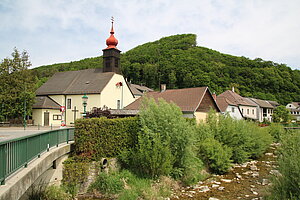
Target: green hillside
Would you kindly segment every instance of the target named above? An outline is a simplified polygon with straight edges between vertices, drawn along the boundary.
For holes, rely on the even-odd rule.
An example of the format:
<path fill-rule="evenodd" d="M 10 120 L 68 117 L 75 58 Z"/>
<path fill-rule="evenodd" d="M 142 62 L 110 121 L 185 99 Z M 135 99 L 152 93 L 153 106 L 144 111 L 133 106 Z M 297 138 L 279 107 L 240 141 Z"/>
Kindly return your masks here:
<path fill-rule="evenodd" d="M 127 79 L 134 83 L 147 85 L 149 87 L 157 89 L 161 83 L 166 83 L 168 88 L 181 88 L 203 86 L 209 86 L 211 90 L 218 94 L 234 86 L 241 95 L 255 97 L 263 99 L 276 100 L 284 104 L 288 102 L 300 100 L 300 71 L 291 69 L 284 64 L 278 64 L 271 61 L 265 61 L 258 58 L 253 60 L 243 57 L 239 57 L 225 54 L 203 47 L 196 46 L 196 35 L 192 34 L 182 34 L 163 38 L 157 41 L 144 44 L 137 47 L 122 54 L 121 59 L 122 72 Z M 33 69 L 36 73 L 41 83 L 56 72 L 61 71 L 76 70 L 90 68 L 102 67 L 102 57 L 89 58 L 69 63 L 56 64 L 47 66 L 43 66 Z"/>

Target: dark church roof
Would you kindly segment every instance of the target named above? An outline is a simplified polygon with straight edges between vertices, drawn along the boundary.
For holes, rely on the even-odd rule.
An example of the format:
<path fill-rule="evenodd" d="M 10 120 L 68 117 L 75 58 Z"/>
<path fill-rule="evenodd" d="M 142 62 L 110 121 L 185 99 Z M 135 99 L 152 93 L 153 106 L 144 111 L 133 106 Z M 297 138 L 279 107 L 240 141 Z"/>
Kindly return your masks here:
<path fill-rule="evenodd" d="M 161 98 L 168 102 L 172 102 L 176 104 L 183 112 L 195 112 L 201 103 L 204 96 L 206 92 L 209 92 L 208 87 L 198 87 L 196 88 L 174 89 L 166 90 L 162 92 L 149 92 L 145 95 L 148 97 L 153 97 L 157 101 L 160 97 Z M 135 101 L 124 108 L 124 109 L 133 110 L 139 110 L 142 100 L 142 98 L 140 98 Z M 219 109 L 216 103 L 216 107 Z"/>
<path fill-rule="evenodd" d="M 34 103 L 32 108 L 35 109 L 60 109 L 60 105 L 52 99 L 46 96 L 37 96 L 35 99 L 35 103 Z"/>
<path fill-rule="evenodd" d="M 44 84 L 36 91 L 36 95 L 43 95 L 66 94 L 85 94 L 83 93 L 92 94 L 97 94 L 101 92 L 113 76 L 116 73 L 110 72 L 103 73 L 101 68 L 97 68 L 95 69 L 88 69 L 76 71 L 59 72 L 55 74 Z"/>

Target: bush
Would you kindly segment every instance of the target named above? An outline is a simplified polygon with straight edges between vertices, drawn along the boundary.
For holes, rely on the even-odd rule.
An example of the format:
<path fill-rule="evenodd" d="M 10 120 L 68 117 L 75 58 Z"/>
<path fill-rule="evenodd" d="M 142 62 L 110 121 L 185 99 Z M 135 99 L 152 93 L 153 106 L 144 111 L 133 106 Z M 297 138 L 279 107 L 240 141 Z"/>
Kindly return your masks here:
<path fill-rule="evenodd" d="M 77 155 L 81 155 L 85 157 L 88 157 L 94 160 L 99 160 L 104 157 L 113 157 L 119 155 L 121 151 L 134 147 L 136 143 L 137 139 L 137 133 L 140 129 L 139 120 L 135 117 L 124 118 L 114 119 L 109 119 L 102 117 L 103 118 L 82 119 L 76 120 L 75 125 L 75 150 Z"/>
<path fill-rule="evenodd" d="M 149 179 L 141 178 L 138 177 L 126 169 L 121 171 L 108 174 L 104 173 L 100 173 L 95 182 L 90 186 L 89 190 L 95 189 L 99 191 L 103 194 L 108 197 L 112 197 L 116 198 L 120 200 L 124 200 L 149 199 L 149 200 L 156 199 L 161 199 L 170 195 L 171 193 L 171 188 L 173 184 L 172 180 L 166 177 L 162 177 L 159 181 L 155 182 Z"/>
<path fill-rule="evenodd" d="M 66 191 L 61 187 L 54 185 L 50 185 L 52 186 L 47 187 L 45 192 L 45 196 L 46 196 L 45 200 L 70 200 L 72 199 L 70 194 L 66 193 Z"/>
<path fill-rule="evenodd" d="M 98 176 L 96 181 L 91 186 L 91 188 L 96 189 L 101 192 L 108 195 L 109 194 L 116 194 L 123 190 L 124 188 L 124 182 L 122 181 L 123 175 L 116 172 L 111 174 L 104 173 L 106 172 L 101 172 Z"/>
<path fill-rule="evenodd" d="M 223 145 L 232 148 L 232 155 L 231 160 L 236 163 L 241 163 L 246 161 L 250 158 L 256 158 L 262 155 L 272 141 L 272 138 L 268 132 L 268 129 L 258 127 L 255 123 L 243 120 L 236 120 L 227 115 L 222 115 L 218 116 L 213 110 L 208 114 L 207 123 L 203 123 L 198 126 L 197 131 L 197 138 L 198 144 L 201 144 L 205 139 L 209 138 L 213 138 Z"/>
<path fill-rule="evenodd" d="M 271 136 L 272 134 L 272 138 L 273 137 L 275 142 L 280 142 L 280 141 L 282 137 L 283 135 L 284 137 L 285 131 L 282 125 L 276 123 L 272 123 L 268 128 L 269 128 L 269 132 Z"/>
<path fill-rule="evenodd" d="M 162 175 L 169 175 L 171 174 L 182 178 L 186 183 L 191 182 L 195 182 L 202 167 L 202 163 L 196 156 L 194 145 L 194 137 L 195 131 L 191 122 L 182 117 L 182 113 L 178 107 L 174 104 L 170 104 L 163 100 L 159 100 L 158 104 L 152 99 L 144 99 L 143 106 L 140 112 L 140 118 L 141 130 L 138 134 L 138 142 L 136 147 L 131 151 L 126 151 L 120 157 L 127 167 L 128 165 L 139 174 L 145 175 L 149 177 L 158 177 Z"/>
<path fill-rule="evenodd" d="M 232 155 L 232 151 L 231 148 L 227 147 L 226 145 L 222 145 L 221 143 L 216 140 L 212 138 L 208 138 L 202 142 L 199 148 L 199 154 L 200 156 L 205 162 L 211 170 L 213 172 L 218 174 L 222 174 L 226 172 L 227 172 L 231 165 L 231 161 L 230 159 Z"/>
<path fill-rule="evenodd" d="M 72 195 L 72 197 L 75 197 L 79 189 L 79 186 L 84 183 L 88 175 L 88 173 L 89 165 L 87 161 L 77 160 L 73 157 L 74 158 L 71 157 L 64 161 L 63 166 L 63 173 L 62 186 L 65 188 L 66 192 Z"/>
<path fill-rule="evenodd" d="M 294 132 L 289 135 L 284 137 L 282 142 L 282 146 L 279 151 L 278 164 L 279 165 L 278 169 L 281 175 L 273 176 L 272 181 L 271 194 L 268 199 L 280 200 L 283 199 L 300 199 L 300 152 L 299 148 L 300 144 L 300 136 L 299 132 Z"/>

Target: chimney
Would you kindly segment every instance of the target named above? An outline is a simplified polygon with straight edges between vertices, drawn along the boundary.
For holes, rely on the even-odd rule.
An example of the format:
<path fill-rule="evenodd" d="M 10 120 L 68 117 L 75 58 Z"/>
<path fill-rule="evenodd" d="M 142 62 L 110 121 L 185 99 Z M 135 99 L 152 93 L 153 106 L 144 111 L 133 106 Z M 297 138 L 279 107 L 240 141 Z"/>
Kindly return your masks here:
<path fill-rule="evenodd" d="M 232 88 L 232 92 L 235 92 L 235 90 L 233 86 Z"/>
<path fill-rule="evenodd" d="M 161 84 L 161 92 L 164 92 L 166 89 L 166 84 Z"/>
<path fill-rule="evenodd" d="M 217 96 L 215 92 L 213 92 L 212 96 L 215 101 L 217 100 L 217 98 L 216 100 Z"/>

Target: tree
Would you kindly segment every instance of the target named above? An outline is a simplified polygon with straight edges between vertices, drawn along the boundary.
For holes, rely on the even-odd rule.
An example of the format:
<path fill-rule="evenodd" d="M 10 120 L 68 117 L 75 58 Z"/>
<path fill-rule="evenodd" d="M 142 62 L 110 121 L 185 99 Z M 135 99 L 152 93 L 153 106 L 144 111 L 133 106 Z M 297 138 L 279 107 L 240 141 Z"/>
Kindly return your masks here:
<path fill-rule="evenodd" d="M 282 106 L 279 106 L 274 109 L 273 116 L 273 121 L 276 122 L 287 122 L 291 119 L 291 115 L 289 111 L 285 106 L 281 105 Z"/>
<path fill-rule="evenodd" d="M 1 111 L 0 118 L 11 119 L 22 118 L 25 112 L 28 116 L 31 112 L 32 106 L 34 102 L 37 79 L 31 70 L 27 69 L 31 66 L 28 53 L 24 50 L 21 54 L 15 47 L 12 54 L 12 58 L 6 58 L 1 61 L 0 66 L 0 99 Z"/>

